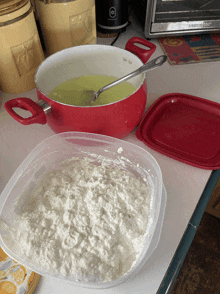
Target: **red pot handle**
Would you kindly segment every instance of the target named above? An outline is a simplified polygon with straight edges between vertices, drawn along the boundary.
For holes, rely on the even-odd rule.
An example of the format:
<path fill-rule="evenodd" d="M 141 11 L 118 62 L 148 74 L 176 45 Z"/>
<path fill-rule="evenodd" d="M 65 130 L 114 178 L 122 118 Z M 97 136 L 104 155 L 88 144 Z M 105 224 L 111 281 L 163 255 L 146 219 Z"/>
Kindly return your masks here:
<path fill-rule="evenodd" d="M 156 45 L 144 39 L 137 37 L 132 37 L 126 44 L 125 49 L 133 53 L 139 57 L 142 61 L 144 63 L 146 63 L 154 52 L 155 52 L 156 48 Z M 135 45 L 135 43 L 138 43 L 145 46 L 149 48 L 148 50 L 143 49 L 138 46 Z"/>
<path fill-rule="evenodd" d="M 28 125 L 36 123 L 42 124 L 46 124 L 47 120 L 46 116 L 42 107 L 29 98 L 21 97 L 22 98 L 17 98 L 10 100 L 5 103 L 5 108 L 10 115 L 16 120 L 20 123 L 24 125 Z M 24 118 L 17 114 L 13 109 L 14 107 L 29 111 L 32 113 L 32 117 Z"/>

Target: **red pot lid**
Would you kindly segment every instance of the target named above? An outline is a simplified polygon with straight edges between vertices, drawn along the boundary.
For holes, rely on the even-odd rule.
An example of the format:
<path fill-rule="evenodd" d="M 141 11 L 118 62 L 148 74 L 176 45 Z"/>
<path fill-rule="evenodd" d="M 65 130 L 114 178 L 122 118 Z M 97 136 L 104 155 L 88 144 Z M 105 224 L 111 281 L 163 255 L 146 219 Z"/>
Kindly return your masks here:
<path fill-rule="evenodd" d="M 137 138 L 153 149 L 165 155 L 190 165 L 205 169 L 215 170 L 220 168 L 220 104 L 201 98 L 185 94 L 175 93 L 167 94 L 159 98 L 148 110 L 142 120 L 136 133 Z"/>

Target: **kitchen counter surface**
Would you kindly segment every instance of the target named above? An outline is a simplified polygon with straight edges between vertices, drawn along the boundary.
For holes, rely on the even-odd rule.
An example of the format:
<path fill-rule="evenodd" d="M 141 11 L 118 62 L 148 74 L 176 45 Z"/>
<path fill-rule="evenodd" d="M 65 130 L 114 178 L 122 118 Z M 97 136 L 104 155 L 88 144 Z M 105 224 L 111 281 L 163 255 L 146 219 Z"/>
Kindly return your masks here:
<path fill-rule="evenodd" d="M 68 283 L 58 280 L 42 276 L 34 294 L 45 294 L 50 293 L 57 294 L 63 293 L 68 294 L 73 293 L 83 294 L 103 293 L 108 294 L 136 293 L 155 294 L 159 287 L 184 232 L 203 191 L 206 184 L 211 174 L 211 170 L 205 170 L 190 166 L 167 157 L 151 149 L 135 138 L 135 133 L 134 131 L 123 140 L 136 144 L 150 152 L 157 159 L 162 171 L 164 184 L 167 192 L 167 202 L 164 221 L 160 240 L 158 246 L 138 274 L 124 283 L 110 289 L 100 290 L 95 290 L 75 287 Z M 220 102 L 220 62 L 212 62 L 193 64 L 189 64 L 178 66 L 172 66 L 167 62 L 161 68 L 151 71 L 147 75 L 148 99 L 147 104 L 147 108 L 159 98 L 163 94 L 178 92 L 206 98 L 216 102 Z M 36 125 L 24 126 L 19 124 L 8 115 L 4 108 L 4 103 L 12 98 L 21 97 L 27 97 L 37 101 L 36 90 L 34 89 L 26 93 L 13 95 L 0 92 L 0 194 L 10 178 L 20 164 L 34 147 L 44 139 L 54 134 L 52 130 L 46 125 Z M 118 47 L 124 48 L 128 39 L 134 36 L 144 37 L 142 30 L 137 22 L 133 20 L 125 33 L 121 35 L 114 45 Z M 151 42 L 156 44 L 157 48 L 151 59 L 152 59 L 164 53 L 156 40 L 152 39 Z M 98 38 L 98 44 L 111 44 L 113 39 Z"/>

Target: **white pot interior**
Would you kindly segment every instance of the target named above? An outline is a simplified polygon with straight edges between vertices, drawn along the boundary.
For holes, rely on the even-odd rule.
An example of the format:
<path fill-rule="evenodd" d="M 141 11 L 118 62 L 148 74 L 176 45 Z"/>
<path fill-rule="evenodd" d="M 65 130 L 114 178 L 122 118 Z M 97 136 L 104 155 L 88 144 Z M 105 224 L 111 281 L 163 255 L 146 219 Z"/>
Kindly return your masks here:
<path fill-rule="evenodd" d="M 43 61 L 36 72 L 35 81 L 39 90 L 46 95 L 58 85 L 63 82 L 73 78 L 88 75 L 107 75 L 119 78 L 133 71 L 144 64 L 137 56 L 130 52 L 116 47 L 101 45 L 84 45 L 82 46 L 72 47 L 58 52 L 50 56 Z M 139 88 L 143 83 L 145 79 L 145 73 L 129 80 L 136 88 Z"/>

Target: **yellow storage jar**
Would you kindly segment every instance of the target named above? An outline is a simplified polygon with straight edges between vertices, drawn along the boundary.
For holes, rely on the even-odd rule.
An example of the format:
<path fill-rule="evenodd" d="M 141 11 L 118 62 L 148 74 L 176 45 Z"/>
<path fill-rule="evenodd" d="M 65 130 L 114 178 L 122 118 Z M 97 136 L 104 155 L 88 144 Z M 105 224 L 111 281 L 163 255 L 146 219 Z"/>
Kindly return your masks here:
<path fill-rule="evenodd" d="M 0 3 L 0 89 L 7 93 L 22 93 L 30 90 L 35 87 L 35 82 L 34 80 L 35 72 L 40 63 L 44 60 L 44 55 L 40 41 L 38 32 L 31 3 L 27 0 L 1 0 Z"/>
<path fill-rule="evenodd" d="M 95 0 L 35 0 L 35 3 L 39 22 L 47 54 L 50 55 L 56 52 L 66 48 L 79 45 L 90 44 L 96 44 L 96 29 L 95 6 Z"/>

